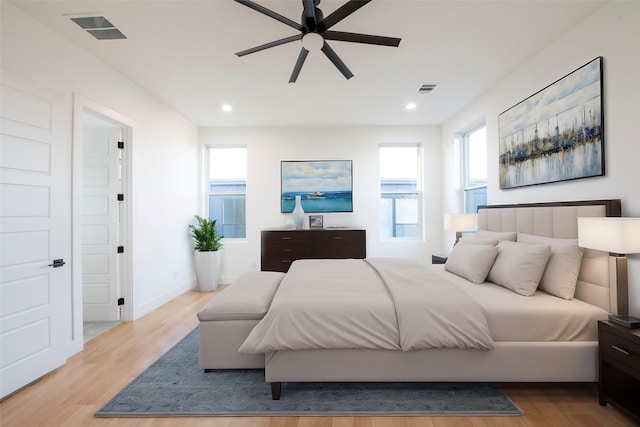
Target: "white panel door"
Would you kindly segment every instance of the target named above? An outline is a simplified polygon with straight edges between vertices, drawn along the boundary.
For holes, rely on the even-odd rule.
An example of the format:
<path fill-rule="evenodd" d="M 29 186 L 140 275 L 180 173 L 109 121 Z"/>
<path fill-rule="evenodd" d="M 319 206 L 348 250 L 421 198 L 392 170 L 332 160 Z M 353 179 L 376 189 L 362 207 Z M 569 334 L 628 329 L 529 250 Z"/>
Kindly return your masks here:
<path fill-rule="evenodd" d="M 119 277 L 117 264 L 118 228 L 119 224 L 118 217 L 118 150 L 117 145 L 120 129 L 116 127 L 83 127 L 83 184 L 82 207 L 82 238 L 83 258 L 82 262 L 83 292 L 83 321 L 120 321 L 117 300 L 119 296 Z"/>
<path fill-rule="evenodd" d="M 64 96 L 38 86 L 18 76 L 2 70 L 0 84 L 0 357 L 0 399 L 65 363 L 66 343 L 70 337 L 70 280 L 70 265 L 52 266 L 54 258 L 69 262 L 71 237 L 70 228 L 70 141 L 63 126 L 71 121 L 66 112 Z"/>

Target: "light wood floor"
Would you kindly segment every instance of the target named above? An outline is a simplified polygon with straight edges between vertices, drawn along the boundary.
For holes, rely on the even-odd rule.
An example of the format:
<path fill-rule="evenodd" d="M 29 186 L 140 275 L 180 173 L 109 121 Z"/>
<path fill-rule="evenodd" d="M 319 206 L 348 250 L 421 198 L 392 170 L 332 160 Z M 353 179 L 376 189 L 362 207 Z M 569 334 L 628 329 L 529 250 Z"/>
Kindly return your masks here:
<path fill-rule="evenodd" d="M 301 427 L 337 427 L 496 426 L 601 426 L 605 427 L 634 426 L 633 422 L 610 407 L 602 407 L 598 404 L 596 386 L 591 384 L 501 384 L 501 387 L 524 412 L 525 416 L 513 417 L 201 417 L 159 418 L 94 418 L 92 414 L 197 325 L 196 313 L 211 298 L 211 294 L 194 292 L 183 295 L 135 322 L 121 324 L 86 344 L 83 351 L 69 359 L 67 364 L 41 380 L 6 399 L 0 403 L 0 425 L 4 427 L 59 426 L 150 426 Z"/>

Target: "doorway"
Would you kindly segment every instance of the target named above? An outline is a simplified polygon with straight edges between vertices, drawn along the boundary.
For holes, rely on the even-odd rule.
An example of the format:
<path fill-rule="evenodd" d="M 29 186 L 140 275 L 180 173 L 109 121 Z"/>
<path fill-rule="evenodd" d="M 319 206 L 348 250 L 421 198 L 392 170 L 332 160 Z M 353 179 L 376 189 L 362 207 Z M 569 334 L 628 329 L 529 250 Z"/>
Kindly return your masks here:
<path fill-rule="evenodd" d="M 124 254 L 127 236 L 126 193 L 127 186 L 125 145 L 130 132 L 127 126 L 88 108 L 84 108 L 82 114 L 81 156 L 75 157 L 81 160 L 82 183 L 79 189 L 81 193 L 80 213 L 81 241 L 81 260 L 83 344 L 120 323 L 123 319 L 123 308 L 127 291 L 126 282 L 127 258 Z"/>

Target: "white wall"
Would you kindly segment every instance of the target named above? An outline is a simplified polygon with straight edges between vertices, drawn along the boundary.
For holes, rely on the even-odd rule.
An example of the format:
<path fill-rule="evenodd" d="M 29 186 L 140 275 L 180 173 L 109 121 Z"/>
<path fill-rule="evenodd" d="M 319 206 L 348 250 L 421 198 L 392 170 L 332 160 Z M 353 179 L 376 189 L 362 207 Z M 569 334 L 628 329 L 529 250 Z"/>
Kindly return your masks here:
<path fill-rule="evenodd" d="M 267 228 L 285 228 L 289 214 L 280 214 L 280 160 L 353 160 L 353 183 L 354 213 L 324 214 L 324 226 L 344 226 L 365 228 L 367 232 L 367 257 L 402 256 L 429 264 L 434 250 L 438 249 L 441 238 L 442 218 L 440 206 L 441 195 L 440 134 L 439 127 L 319 127 L 275 128 L 208 128 L 200 130 L 200 139 L 203 153 L 205 145 L 226 144 L 246 144 L 248 155 L 247 204 L 247 239 L 241 241 L 225 240 L 225 251 L 223 257 L 222 281 L 228 283 L 243 273 L 260 268 L 260 230 Z M 424 201 L 426 221 L 426 241 L 400 242 L 381 241 L 379 235 L 379 161 L 378 148 L 380 143 L 422 143 L 424 164 Z"/>
<path fill-rule="evenodd" d="M 132 241 L 125 251 L 132 251 L 133 305 L 133 318 L 137 318 L 154 309 L 195 285 L 192 261 L 192 246 L 187 225 L 198 208 L 198 178 L 195 166 L 198 161 L 198 131 L 196 126 L 118 73 L 10 4 L 2 1 L 1 45 L 2 67 L 65 94 L 68 101 L 69 120 L 64 125 L 71 136 L 73 104 L 72 99 L 75 94 L 120 114 L 132 124 L 133 132 L 132 149 L 132 194 L 126 196 L 132 205 Z M 76 310 L 75 317 L 80 318 L 81 313 Z"/>
<path fill-rule="evenodd" d="M 538 54 L 497 85 L 442 125 L 443 158 L 445 163 L 444 192 L 444 209 L 456 209 L 460 202 L 460 174 L 451 167 L 458 146 L 454 141 L 454 134 L 469 123 L 486 115 L 489 166 L 488 203 L 511 203 L 611 198 L 622 198 L 623 216 L 640 217 L 640 192 L 637 185 L 640 181 L 638 128 L 640 89 L 640 2 L 615 1 L 605 5 L 595 13 Z M 604 57 L 605 176 L 500 191 L 498 181 L 498 114 L 598 56 Z M 629 255 L 630 314 L 640 316 L 640 255 Z"/>

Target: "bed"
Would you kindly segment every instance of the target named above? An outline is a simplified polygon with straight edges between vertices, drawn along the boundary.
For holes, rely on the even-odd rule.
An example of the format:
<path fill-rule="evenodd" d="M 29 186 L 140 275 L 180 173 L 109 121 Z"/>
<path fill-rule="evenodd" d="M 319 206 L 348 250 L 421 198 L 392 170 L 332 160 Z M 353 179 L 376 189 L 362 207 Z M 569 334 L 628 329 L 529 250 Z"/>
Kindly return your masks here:
<path fill-rule="evenodd" d="M 398 259 L 336 260 L 297 260 L 282 281 L 264 318 L 256 325 L 240 348 L 240 354 L 265 354 L 265 380 L 271 383 L 273 399 L 280 399 L 282 382 L 408 381 L 597 382 L 597 321 L 606 319 L 608 313 L 627 314 L 627 289 L 617 289 L 616 270 L 608 253 L 581 248 L 571 295 L 548 279 L 557 279 L 559 271 L 551 277 L 550 259 L 565 260 L 564 243 L 573 243 L 572 254 L 576 251 L 577 218 L 585 216 L 621 216 L 621 200 L 596 200 L 591 201 L 484 206 L 478 209 L 478 233 L 455 247 L 446 265 L 426 266 Z M 464 256 L 482 252 L 483 256 L 497 251 L 486 277 L 498 284 L 477 277 L 476 259 Z M 543 266 L 537 281 L 546 280 L 546 287 L 522 288 L 528 276 L 536 276 L 530 261 L 539 259 Z M 426 291 L 420 281 L 437 283 Z M 565 264 L 555 264 L 556 270 L 568 270 Z M 452 290 L 455 296 L 441 295 Z M 422 299 L 435 302 L 426 306 Z M 524 267 L 513 267 L 522 261 Z"/>

